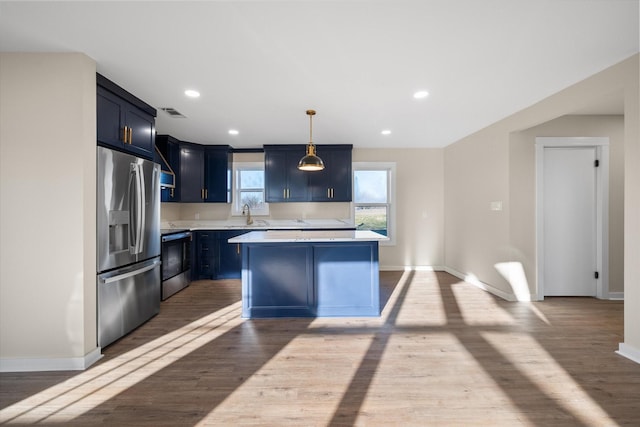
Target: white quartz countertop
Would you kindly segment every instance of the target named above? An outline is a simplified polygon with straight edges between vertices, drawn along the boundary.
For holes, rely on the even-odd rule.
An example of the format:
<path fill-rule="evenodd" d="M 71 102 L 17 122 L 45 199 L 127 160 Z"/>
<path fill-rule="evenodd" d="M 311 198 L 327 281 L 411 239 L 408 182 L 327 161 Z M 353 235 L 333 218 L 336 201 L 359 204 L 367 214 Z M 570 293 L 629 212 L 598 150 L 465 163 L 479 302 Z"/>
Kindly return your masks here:
<path fill-rule="evenodd" d="M 264 243 L 287 242 L 342 242 L 365 241 L 383 241 L 389 239 L 385 236 L 369 230 L 270 230 L 268 231 L 254 231 L 229 239 L 228 243 Z"/>
<path fill-rule="evenodd" d="M 193 231 L 202 230 L 230 230 L 239 229 L 251 231 L 252 230 L 289 230 L 312 229 L 342 229 L 355 228 L 353 222 L 347 219 L 262 219 L 254 218 L 253 223 L 248 225 L 245 218 L 239 218 L 227 220 L 181 220 L 162 222 L 161 228 L 166 230 L 177 229 L 185 229 Z"/>

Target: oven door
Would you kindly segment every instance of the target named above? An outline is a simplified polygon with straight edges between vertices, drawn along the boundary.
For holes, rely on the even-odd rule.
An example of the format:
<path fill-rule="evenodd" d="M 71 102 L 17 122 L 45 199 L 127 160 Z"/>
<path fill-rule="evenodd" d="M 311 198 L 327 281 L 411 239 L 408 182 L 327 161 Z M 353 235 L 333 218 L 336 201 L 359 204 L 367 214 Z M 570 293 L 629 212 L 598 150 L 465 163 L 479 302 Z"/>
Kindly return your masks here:
<path fill-rule="evenodd" d="M 168 235 L 162 236 L 162 301 L 190 284 L 190 265 L 191 233 L 189 232 Z"/>

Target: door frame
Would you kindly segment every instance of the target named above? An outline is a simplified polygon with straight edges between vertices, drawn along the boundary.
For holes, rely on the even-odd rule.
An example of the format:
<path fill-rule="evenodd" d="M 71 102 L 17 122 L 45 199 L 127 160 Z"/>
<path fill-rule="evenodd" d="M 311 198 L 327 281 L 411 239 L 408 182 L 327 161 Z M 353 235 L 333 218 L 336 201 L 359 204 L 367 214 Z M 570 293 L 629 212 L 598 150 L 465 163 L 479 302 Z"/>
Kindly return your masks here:
<path fill-rule="evenodd" d="M 544 173 L 544 156 L 545 148 L 565 148 L 596 147 L 596 157 L 599 161 L 599 165 L 596 169 L 596 268 L 599 273 L 599 277 L 596 281 L 596 297 L 600 299 L 609 299 L 609 264 L 608 260 L 609 246 L 608 214 L 609 202 L 609 137 L 535 137 L 536 166 L 536 247 L 537 299 L 544 300 L 545 291 L 544 276 L 544 229 L 543 225 L 544 203 L 543 185 Z"/>

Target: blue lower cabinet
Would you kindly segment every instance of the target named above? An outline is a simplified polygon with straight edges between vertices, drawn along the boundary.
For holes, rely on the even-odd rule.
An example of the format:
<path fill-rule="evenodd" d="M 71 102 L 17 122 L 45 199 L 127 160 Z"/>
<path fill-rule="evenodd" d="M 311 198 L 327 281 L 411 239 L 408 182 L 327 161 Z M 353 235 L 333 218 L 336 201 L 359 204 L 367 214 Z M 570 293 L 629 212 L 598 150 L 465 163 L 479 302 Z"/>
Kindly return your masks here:
<path fill-rule="evenodd" d="M 247 233 L 247 231 L 243 230 L 235 230 L 233 231 L 220 231 L 216 233 L 217 264 L 216 279 L 237 279 L 241 278 L 241 271 L 242 267 L 241 258 L 241 249 L 240 244 L 234 243 L 228 243 L 228 239 Z"/>
<path fill-rule="evenodd" d="M 228 239 L 246 233 L 246 230 L 231 230 L 227 231 L 206 230 L 194 232 L 195 238 L 195 249 L 192 259 L 192 280 L 196 280 L 237 279 L 241 278 L 242 263 L 240 245 L 228 243 Z"/>
<path fill-rule="evenodd" d="M 242 244 L 242 270 L 243 318 L 269 317 L 334 317 L 380 316 L 378 264 L 378 242 L 341 242 L 339 243 L 308 243 Z"/>
<path fill-rule="evenodd" d="M 317 308 L 316 313 L 317 317 L 332 316 L 378 316 L 380 311 L 379 300 L 379 287 L 378 244 L 373 242 L 351 244 L 347 243 L 335 244 L 314 244 L 314 270 Z"/>
<path fill-rule="evenodd" d="M 215 232 L 211 231 L 198 231 L 194 233 L 195 237 L 195 249 L 196 249 L 192 255 L 192 280 L 210 279 L 214 279 L 216 274 L 216 267 L 217 255 L 216 247 Z"/>
<path fill-rule="evenodd" d="M 251 318 L 260 317 L 314 317 L 314 295 L 313 288 L 309 286 L 313 281 L 312 249 L 309 245 L 288 244 L 244 244 L 242 250 L 243 269 L 242 273 L 243 317 Z"/>

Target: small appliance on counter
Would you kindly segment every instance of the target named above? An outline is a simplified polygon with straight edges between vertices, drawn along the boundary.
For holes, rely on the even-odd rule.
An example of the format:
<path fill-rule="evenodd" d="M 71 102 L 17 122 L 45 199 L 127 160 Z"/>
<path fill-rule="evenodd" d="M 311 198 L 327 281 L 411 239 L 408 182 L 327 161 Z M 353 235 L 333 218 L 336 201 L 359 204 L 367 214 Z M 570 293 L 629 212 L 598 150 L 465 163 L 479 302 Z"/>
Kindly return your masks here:
<path fill-rule="evenodd" d="M 160 165 L 128 154 L 101 147 L 97 147 L 97 290 L 98 346 L 105 347 L 131 331 L 158 313 L 160 306 L 161 273 L 160 222 Z"/>
<path fill-rule="evenodd" d="M 191 255 L 192 233 L 187 230 L 167 229 L 169 230 L 161 230 L 162 236 L 162 281 L 161 298 L 163 301 L 189 285 L 191 281 Z"/>

